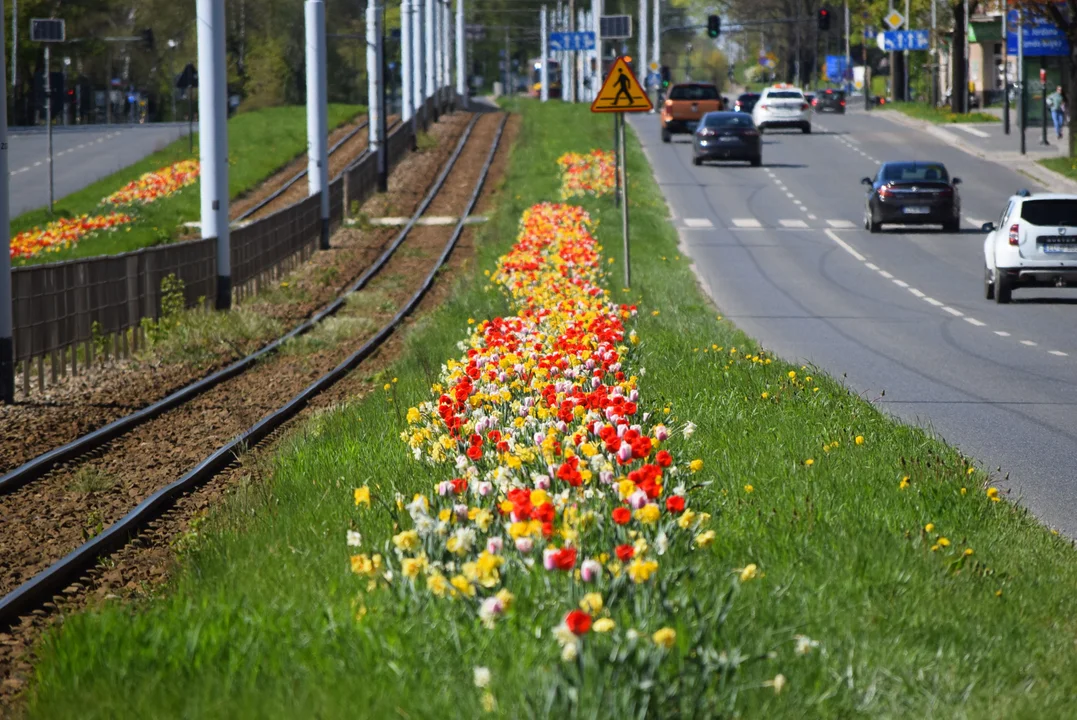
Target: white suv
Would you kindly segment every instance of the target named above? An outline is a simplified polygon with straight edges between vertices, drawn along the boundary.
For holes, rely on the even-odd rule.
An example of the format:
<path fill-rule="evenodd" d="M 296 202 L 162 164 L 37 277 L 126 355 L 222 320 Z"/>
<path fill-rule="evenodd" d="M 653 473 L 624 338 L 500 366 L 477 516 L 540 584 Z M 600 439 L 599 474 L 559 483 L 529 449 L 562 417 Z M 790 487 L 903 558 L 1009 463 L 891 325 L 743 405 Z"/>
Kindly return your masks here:
<path fill-rule="evenodd" d="M 764 89 L 752 111 L 752 118 L 760 132 L 773 128 L 799 128 L 805 133 L 811 133 L 811 106 L 800 89 L 787 85 L 776 85 Z"/>
<path fill-rule="evenodd" d="M 1077 195 L 1047 193 L 1034 195 L 1025 190 L 1010 198 L 997 224 L 988 222 L 982 228 L 987 234 L 984 245 L 985 273 L 985 298 L 1008 304 L 1014 288 L 1059 286 L 1077 282 Z"/>

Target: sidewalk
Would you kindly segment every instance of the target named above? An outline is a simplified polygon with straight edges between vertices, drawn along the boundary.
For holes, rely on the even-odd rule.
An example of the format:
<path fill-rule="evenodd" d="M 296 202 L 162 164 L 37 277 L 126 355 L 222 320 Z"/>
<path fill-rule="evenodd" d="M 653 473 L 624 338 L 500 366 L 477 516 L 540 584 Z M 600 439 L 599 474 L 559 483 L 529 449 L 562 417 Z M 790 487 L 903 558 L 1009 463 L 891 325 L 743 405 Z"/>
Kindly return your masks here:
<path fill-rule="evenodd" d="M 1068 135 L 1066 130 L 1061 141 L 1054 137 L 1053 128 L 1048 129 L 1049 146 L 1040 145 L 1041 131 L 1039 127 L 1026 129 L 1026 154 L 1022 155 L 1019 150 L 1020 132 L 1015 123 L 1011 128 L 1011 135 L 1005 135 L 1002 123 L 983 123 L 942 125 L 912 118 L 896 110 L 886 110 L 879 113 L 884 117 L 898 124 L 921 130 L 946 143 L 969 154 L 1016 170 L 1042 185 L 1048 190 L 1077 193 L 1077 182 L 1047 168 L 1040 164 L 1038 160 L 1065 156 L 1068 150 Z"/>

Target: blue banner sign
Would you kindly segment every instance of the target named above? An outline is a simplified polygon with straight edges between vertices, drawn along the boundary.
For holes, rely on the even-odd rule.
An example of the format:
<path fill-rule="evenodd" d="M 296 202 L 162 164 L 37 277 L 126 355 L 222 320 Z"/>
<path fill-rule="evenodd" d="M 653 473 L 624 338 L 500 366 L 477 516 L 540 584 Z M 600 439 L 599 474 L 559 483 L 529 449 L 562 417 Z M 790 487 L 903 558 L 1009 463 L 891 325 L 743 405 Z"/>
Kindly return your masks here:
<path fill-rule="evenodd" d="M 1069 44 L 1063 31 L 1055 26 L 1047 18 L 1025 15 L 1023 29 L 1023 54 L 1028 57 L 1069 56 Z M 1016 56 L 1018 52 L 1018 40 L 1017 36 L 1018 10 L 1010 10 L 1007 20 L 1007 54 Z"/>
<path fill-rule="evenodd" d="M 846 78 L 848 69 L 847 67 L 845 55 L 828 55 L 826 58 L 826 76 L 829 81 L 837 81 Z"/>
<path fill-rule="evenodd" d="M 916 51 L 929 49 L 930 45 L 929 30 L 918 30 L 892 31 L 882 33 L 882 49 L 888 52 L 909 50 Z"/>
<path fill-rule="evenodd" d="M 554 32 L 549 34 L 549 51 L 553 52 L 566 51 L 585 51 L 595 49 L 596 45 L 594 32 L 588 31 L 580 32 Z"/>

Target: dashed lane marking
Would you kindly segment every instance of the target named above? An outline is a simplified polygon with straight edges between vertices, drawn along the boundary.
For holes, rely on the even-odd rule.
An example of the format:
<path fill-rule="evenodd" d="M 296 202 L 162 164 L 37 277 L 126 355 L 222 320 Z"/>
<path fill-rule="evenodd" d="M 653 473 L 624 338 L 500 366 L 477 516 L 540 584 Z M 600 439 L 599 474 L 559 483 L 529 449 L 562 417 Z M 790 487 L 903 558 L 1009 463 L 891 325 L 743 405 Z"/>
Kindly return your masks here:
<path fill-rule="evenodd" d="M 1001 337 L 1010 337 L 1010 333 L 1005 331 L 994 331 L 996 335 L 997 335 Z"/>
<path fill-rule="evenodd" d="M 878 271 L 880 268 L 872 263 L 868 262 L 870 263 L 865 263 L 866 267 L 869 269 L 874 271 Z"/>
<path fill-rule="evenodd" d="M 763 227 L 759 220 L 752 218 L 734 218 L 732 221 L 734 227 L 741 228 L 753 228 L 757 229 Z"/>
<path fill-rule="evenodd" d="M 838 236 L 833 230 L 829 229 L 825 230 L 825 232 L 830 239 L 836 243 L 840 247 L 859 261 L 861 262 L 865 262 L 866 258 Z"/>
<path fill-rule="evenodd" d="M 941 307 L 945 304 L 929 296 L 925 296 L 923 299 L 927 302 L 937 307 Z"/>
<path fill-rule="evenodd" d="M 850 229 L 855 227 L 855 224 L 853 222 L 846 220 L 828 220 L 826 221 L 831 227 L 839 229 Z"/>
<path fill-rule="evenodd" d="M 887 279 L 892 279 L 894 276 L 890 273 L 886 271 L 882 270 L 878 270 L 879 274 L 883 277 Z"/>
<path fill-rule="evenodd" d="M 964 320 L 972 325 L 978 327 L 982 327 L 986 324 L 974 318 L 969 317 L 965 317 Z"/>
<path fill-rule="evenodd" d="M 806 229 L 808 226 L 806 222 L 802 220 L 780 220 L 779 222 L 782 226 L 786 228 L 799 229 Z"/>
<path fill-rule="evenodd" d="M 1067 357 L 1068 355 L 1067 353 L 1060 351 L 1056 350 L 1053 350 L 1049 351 L 1049 355 L 1050 354 L 1061 357 Z"/>
<path fill-rule="evenodd" d="M 1030 340 L 1021 340 L 1020 343 L 1027 346 L 1031 347 L 1036 346 L 1039 344 L 1035 342 Z"/>
<path fill-rule="evenodd" d="M 908 289 L 910 293 L 919 298 L 925 298 L 926 294 L 916 288 L 909 287 Z"/>
<path fill-rule="evenodd" d="M 713 228 L 714 226 L 711 220 L 706 218 L 684 218 L 683 221 L 684 225 L 689 228 Z"/>
<path fill-rule="evenodd" d="M 963 317 L 964 313 L 956 309 L 949 306 L 943 305 L 942 308 L 944 311 L 956 317 Z"/>
<path fill-rule="evenodd" d="M 908 283 L 904 282 L 904 281 L 897 278 L 892 278 L 892 282 L 896 285 L 903 288 L 908 288 Z"/>

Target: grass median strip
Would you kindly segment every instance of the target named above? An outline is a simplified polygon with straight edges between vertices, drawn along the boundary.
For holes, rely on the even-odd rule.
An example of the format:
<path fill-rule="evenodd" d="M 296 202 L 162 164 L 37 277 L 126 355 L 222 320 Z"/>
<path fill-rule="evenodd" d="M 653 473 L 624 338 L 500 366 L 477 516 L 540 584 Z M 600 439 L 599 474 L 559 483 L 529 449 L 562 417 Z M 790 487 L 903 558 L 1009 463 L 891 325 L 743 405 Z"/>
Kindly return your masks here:
<path fill-rule="evenodd" d="M 939 124 L 990 123 L 1000 123 L 1000 118 L 988 113 L 973 111 L 966 113 L 952 113 L 948 107 L 935 107 L 925 102 L 892 102 L 882 107 L 883 110 L 891 110 L 903 113 L 913 118 Z"/>
<path fill-rule="evenodd" d="M 408 426 L 409 408 L 428 400 L 446 362 L 474 345 L 457 345 L 479 323 L 511 312 L 505 297 L 486 274 L 463 280 L 446 304 L 414 325 L 401 360 L 373 379 L 382 389 L 342 409 L 316 416 L 276 457 L 266 492 L 237 494 L 199 529 L 164 597 L 128 607 L 114 603 L 71 619 L 44 644 L 29 707 L 31 716 L 277 717 L 318 716 L 476 716 L 487 710 L 509 716 L 697 715 L 740 714 L 753 717 L 1068 717 L 1077 680 L 1075 556 L 1071 546 L 999 496 L 982 470 L 919 430 L 897 424 L 831 379 L 771 357 L 721 317 L 699 290 L 639 147 L 631 141 L 628 156 L 632 191 L 633 289 L 620 288 L 619 215 L 608 195 L 579 198 L 611 263 L 605 291 L 618 303 L 639 305 L 639 317 L 624 320 L 640 341 L 626 344 L 625 367 L 638 377 L 640 425 L 696 430 L 668 440 L 678 466 L 695 459 L 683 480 L 665 481 L 663 503 L 681 483 L 693 511 L 709 513 L 712 536 L 689 551 L 670 528 L 670 548 L 659 556 L 655 527 L 641 524 L 625 544 L 658 564 L 655 576 L 634 585 L 605 568 L 599 581 L 555 572 L 564 555 L 550 556 L 555 571 L 498 566 L 513 597 L 490 630 L 479 618 L 479 603 L 499 586 L 480 589 L 475 599 L 435 597 L 436 589 L 408 581 L 393 548 L 408 545 L 413 520 L 395 504 L 432 491 L 455 471 L 418 461 L 399 436 Z M 608 142 L 611 120 L 568 105 L 521 102 L 524 121 L 497 211 L 481 231 L 476 267 L 492 272 L 515 239 L 525 210 L 560 193 L 556 161 L 565 151 L 587 152 Z M 392 581 L 351 573 L 347 556 L 378 554 L 396 570 Z M 615 624 L 603 634 L 569 609 Z M 595 526 L 605 540 L 620 532 L 599 517 Z M 565 521 L 558 531 L 592 532 Z M 539 542 L 566 545 L 561 532 Z"/>
<path fill-rule="evenodd" d="M 233 199 L 251 190 L 306 150 L 306 114 L 303 106 L 288 106 L 263 109 L 237 115 L 229 120 L 229 192 Z M 197 182 L 187 188 L 149 204 L 138 204 L 131 212 L 138 215 L 135 221 L 106 232 L 98 232 L 70 247 L 12 260 L 17 265 L 48 263 L 100 255 L 112 255 L 174 240 L 184 232 L 183 223 L 198 219 L 200 198 Z M 102 203 L 106 198 L 146 173 L 155 172 L 191 158 L 188 138 L 184 137 L 143 159 L 59 200 L 51 217 L 44 208 L 28 212 L 12 219 L 12 235 L 42 227 L 57 219 L 104 215 L 129 208 Z M 349 121 L 365 110 L 363 106 L 335 104 L 329 106 L 329 125 L 331 129 Z M 197 136 L 194 157 L 198 157 Z"/>

